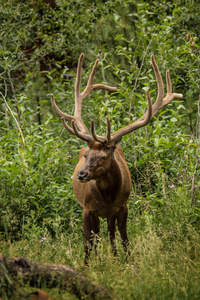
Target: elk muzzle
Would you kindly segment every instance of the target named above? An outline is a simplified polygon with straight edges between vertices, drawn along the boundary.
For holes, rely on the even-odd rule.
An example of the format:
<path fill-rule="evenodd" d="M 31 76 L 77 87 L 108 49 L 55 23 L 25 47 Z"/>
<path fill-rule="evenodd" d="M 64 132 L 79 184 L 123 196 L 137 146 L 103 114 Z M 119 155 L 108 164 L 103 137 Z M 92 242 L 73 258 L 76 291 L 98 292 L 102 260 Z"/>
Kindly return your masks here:
<path fill-rule="evenodd" d="M 77 179 L 82 182 L 87 181 L 88 173 L 84 171 L 82 171 L 80 170 L 77 175 Z"/>

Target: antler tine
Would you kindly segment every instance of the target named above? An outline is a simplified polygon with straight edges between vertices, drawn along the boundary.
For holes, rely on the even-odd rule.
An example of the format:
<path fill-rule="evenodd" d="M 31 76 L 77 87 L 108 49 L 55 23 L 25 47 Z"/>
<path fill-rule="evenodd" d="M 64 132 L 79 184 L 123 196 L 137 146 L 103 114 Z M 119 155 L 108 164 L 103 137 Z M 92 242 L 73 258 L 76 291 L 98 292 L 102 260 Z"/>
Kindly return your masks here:
<path fill-rule="evenodd" d="M 89 77 L 87 86 L 92 86 L 92 85 L 96 72 L 99 61 L 99 59 L 96 60 L 91 73 Z"/>
<path fill-rule="evenodd" d="M 117 88 L 116 87 L 112 87 L 102 84 L 96 84 L 92 85 L 96 71 L 98 65 L 99 59 L 97 59 L 95 63 L 92 71 L 89 78 L 88 83 L 86 88 L 87 90 L 87 87 L 91 87 L 91 90 L 96 89 L 101 89 L 106 90 L 112 92 L 117 91 Z"/>
<path fill-rule="evenodd" d="M 93 137 L 95 141 L 97 141 L 101 143 L 106 143 L 108 144 L 111 140 L 111 128 L 110 121 L 108 117 L 106 117 L 107 123 L 107 128 L 106 137 L 98 136 L 95 131 L 94 122 L 95 121 L 91 120 L 91 132 Z"/>
<path fill-rule="evenodd" d="M 154 55 L 152 53 L 151 58 L 152 63 L 157 80 L 158 94 L 156 101 L 153 106 L 153 113 L 152 117 L 156 115 L 159 110 L 169 104 L 174 98 L 178 98 L 179 99 L 183 97 L 183 95 L 182 94 L 172 93 L 172 87 L 170 77 L 170 73 L 167 69 L 166 74 L 167 90 L 167 94 L 165 98 L 164 97 L 163 81 L 162 80 L 158 67 L 156 63 Z"/>
<path fill-rule="evenodd" d="M 167 89 L 167 94 L 171 94 L 172 92 L 172 87 L 170 77 L 170 73 L 168 69 L 166 72 Z"/>
<path fill-rule="evenodd" d="M 105 137 L 99 136 L 98 136 L 95 131 L 94 122 L 92 118 L 91 120 L 91 132 L 94 140 L 100 142 L 100 143 L 104 143 L 108 141 L 107 140 Z"/>
<path fill-rule="evenodd" d="M 57 114 L 58 115 L 61 117 L 62 117 L 68 121 L 72 121 L 72 120 L 74 117 L 65 113 L 64 113 L 60 110 L 56 104 L 54 97 L 53 93 L 52 95 L 51 93 L 51 100 L 52 106 L 54 110 Z"/>
<path fill-rule="evenodd" d="M 109 144 L 111 141 L 111 129 L 110 118 L 109 120 L 108 116 L 106 116 L 107 123 L 107 127 L 106 138 Z"/>
<path fill-rule="evenodd" d="M 88 96 L 90 92 L 94 89 L 101 89 L 113 92 L 117 90 L 117 88 L 116 87 L 112 87 L 102 84 L 94 84 L 93 86 L 93 82 L 96 71 L 98 64 L 99 60 L 97 59 L 94 65 L 91 73 L 89 77 L 87 85 L 85 89 L 80 95 L 80 101 L 81 101 Z"/>
<path fill-rule="evenodd" d="M 76 121 L 76 123 L 81 132 L 86 133 L 84 134 L 89 134 L 89 132 L 87 128 L 81 118 L 81 108 L 82 100 L 80 92 L 81 78 L 81 73 L 82 63 L 84 55 L 83 53 L 82 53 L 79 58 L 78 63 L 77 69 L 77 73 L 75 87 L 75 107 L 74 118 Z"/>
<path fill-rule="evenodd" d="M 64 118 L 62 117 L 61 119 L 64 127 L 66 130 L 74 135 L 76 135 L 72 128 L 66 123 Z"/>
<path fill-rule="evenodd" d="M 153 105 L 153 113 L 152 117 L 163 107 L 164 89 L 163 85 L 163 81 L 159 71 L 159 69 L 156 63 L 154 55 L 152 53 L 151 57 L 151 61 L 154 69 L 155 77 L 156 75 L 157 85 L 157 98 L 154 104 Z"/>
<path fill-rule="evenodd" d="M 170 72 L 168 71 L 166 71 L 166 75 L 167 87 L 167 94 L 165 98 L 163 100 L 163 106 L 166 106 L 167 105 L 175 98 L 179 99 L 183 97 L 184 96 L 180 93 L 172 93 L 172 87 L 170 77 Z"/>
<path fill-rule="evenodd" d="M 75 123 L 75 122 L 76 121 L 72 120 L 71 124 L 76 136 L 83 140 L 87 142 L 90 142 L 92 139 L 91 135 L 89 134 L 84 133 L 77 130 Z"/>
<path fill-rule="evenodd" d="M 65 121 L 65 120 L 62 116 L 62 121 L 63 125 L 65 128 L 67 130 L 74 135 L 87 142 L 90 142 L 92 138 L 89 134 L 85 134 L 78 131 L 75 124 L 75 120 L 73 119 L 71 122 L 72 128 L 69 126 L 68 125 Z M 73 127 L 73 131 L 72 129 Z"/>
<path fill-rule="evenodd" d="M 80 90 L 81 76 L 82 60 L 83 60 L 84 54 L 82 53 L 79 58 L 78 63 L 77 70 L 77 74 L 75 86 L 75 99 L 79 99 L 80 94 Z"/>
<path fill-rule="evenodd" d="M 66 119 L 66 120 L 71 122 L 73 120 L 73 116 L 67 114 L 62 112 L 57 106 L 55 101 L 54 96 L 55 95 L 51 94 L 51 100 L 52 106 L 57 115 L 59 115 L 62 119 Z M 68 127 L 68 129 L 67 129 L 70 133 L 75 134 L 72 128 L 65 123 Z"/>

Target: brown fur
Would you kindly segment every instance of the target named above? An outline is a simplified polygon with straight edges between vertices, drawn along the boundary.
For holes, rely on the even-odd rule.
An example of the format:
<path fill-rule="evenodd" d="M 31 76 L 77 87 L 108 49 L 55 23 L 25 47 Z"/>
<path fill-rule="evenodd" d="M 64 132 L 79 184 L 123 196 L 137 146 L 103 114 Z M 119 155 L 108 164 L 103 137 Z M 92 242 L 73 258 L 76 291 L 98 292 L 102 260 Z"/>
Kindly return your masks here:
<path fill-rule="evenodd" d="M 115 146 L 115 145 L 108 147 L 95 141 L 86 148 L 84 147 L 80 150 L 79 161 L 75 169 L 73 177 L 73 185 L 74 193 L 79 203 L 84 208 L 83 219 L 83 224 L 85 239 L 85 263 L 87 264 L 90 251 L 92 247 L 94 234 L 99 234 L 99 217 L 107 218 L 109 234 L 114 254 L 116 254 L 115 243 L 114 245 L 115 233 L 115 222 L 117 219 L 118 226 L 125 250 L 126 251 L 128 240 L 126 230 L 126 224 L 128 212 L 126 204 L 131 190 L 131 179 L 129 170 L 122 150 L 119 145 Z M 77 177 L 79 171 L 86 172 L 88 173 L 88 181 L 80 182 Z M 107 157 L 102 162 L 101 159 L 103 156 Z"/>

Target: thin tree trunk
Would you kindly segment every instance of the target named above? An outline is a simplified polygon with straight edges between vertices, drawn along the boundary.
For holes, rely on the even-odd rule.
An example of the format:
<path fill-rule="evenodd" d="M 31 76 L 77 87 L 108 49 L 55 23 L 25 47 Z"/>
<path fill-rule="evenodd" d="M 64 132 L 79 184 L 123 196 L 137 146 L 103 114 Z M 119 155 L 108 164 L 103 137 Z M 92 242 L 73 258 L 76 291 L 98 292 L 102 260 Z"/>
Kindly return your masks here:
<path fill-rule="evenodd" d="M 40 127 L 42 125 L 41 118 L 41 113 L 40 100 L 38 95 L 36 96 L 37 104 L 37 113 L 38 123 Z"/>
<path fill-rule="evenodd" d="M 20 126 L 21 129 L 21 127 L 20 112 L 18 108 L 18 102 L 17 98 L 16 93 L 13 82 L 9 71 L 8 74 L 8 75 L 12 91 L 14 100 L 14 105 L 16 109 L 17 115 L 17 119 Z"/>
<path fill-rule="evenodd" d="M 196 163 L 195 168 L 192 179 L 192 186 L 191 190 L 193 202 L 193 204 L 197 205 L 196 204 L 195 189 L 195 185 L 196 177 L 200 162 L 199 156 L 200 148 L 200 94 L 199 96 L 198 105 L 197 122 L 197 134 L 196 132 L 197 137 L 196 142 L 197 146 L 196 153 Z"/>

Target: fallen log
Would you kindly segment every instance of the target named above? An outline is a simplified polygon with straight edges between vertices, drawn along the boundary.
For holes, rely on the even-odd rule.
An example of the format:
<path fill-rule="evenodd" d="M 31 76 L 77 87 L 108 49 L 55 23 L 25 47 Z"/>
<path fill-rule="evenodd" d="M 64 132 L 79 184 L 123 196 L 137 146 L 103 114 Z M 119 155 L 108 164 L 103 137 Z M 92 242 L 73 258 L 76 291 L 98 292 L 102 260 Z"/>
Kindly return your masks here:
<path fill-rule="evenodd" d="M 44 286 L 48 288 L 53 288 L 57 287 L 61 289 L 67 290 L 69 292 L 74 294 L 79 299 L 85 298 L 87 295 L 87 299 L 119 299 L 111 293 L 102 285 L 95 283 L 84 274 L 78 271 L 73 268 L 66 265 L 54 264 L 47 264 L 39 263 L 29 259 L 20 257 L 16 258 L 7 258 L 0 255 L 0 277 L 2 274 L 6 274 L 6 280 L 14 292 L 14 286 L 13 282 L 17 281 L 21 284 L 28 284 L 32 287 L 40 288 Z M 8 276 L 12 278 L 12 281 L 7 280 Z"/>

